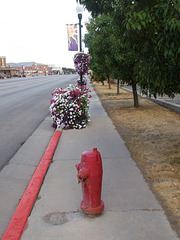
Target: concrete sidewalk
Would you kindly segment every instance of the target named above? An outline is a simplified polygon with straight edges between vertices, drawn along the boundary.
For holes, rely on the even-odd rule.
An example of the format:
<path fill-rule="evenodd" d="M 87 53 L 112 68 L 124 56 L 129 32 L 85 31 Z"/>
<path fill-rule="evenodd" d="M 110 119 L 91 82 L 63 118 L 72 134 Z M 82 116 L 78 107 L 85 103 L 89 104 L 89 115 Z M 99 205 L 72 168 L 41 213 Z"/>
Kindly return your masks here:
<path fill-rule="evenodd" d="M 28 222 L 27 227 L 20 240 L 77 240 L 91 240 L 89 239 L 99 240 L 179 240 L 175 233 L 172 229 L 161 207 L 153 194 L 150 190 L 141 173 L 132 159 L 122 139 L 104 110 L 97 96 L 91 86 L 92 94 L 90 109 L 91 121 L 86 129 L 80 130 L 73 130 L 63 131 L 60 141 L 54 155 L 52 164 L 51 164 Z M 99 217 L 89 217 L 83 214 L 80 209 L 80 204 L 82 197 L 81 185 L 77 182 L 77 171 L 75 166 L 81 159 L 82 152 L 93 149 L 95 146 L 101 154 L 103 165 L 103 178 L 102 199 L 105 205 L 105 210 Z"/>

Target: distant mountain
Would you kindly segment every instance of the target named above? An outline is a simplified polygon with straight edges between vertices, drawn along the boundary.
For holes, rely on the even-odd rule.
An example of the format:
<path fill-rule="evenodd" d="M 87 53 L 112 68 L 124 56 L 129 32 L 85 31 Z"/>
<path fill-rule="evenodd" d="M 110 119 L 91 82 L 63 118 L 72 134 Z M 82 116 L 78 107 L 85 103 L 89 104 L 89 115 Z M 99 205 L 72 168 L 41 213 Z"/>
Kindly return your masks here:
<path fill-rule="evenodd" d="M 10 65 L 12 67 L 21 67 L 22 65 L 25 66 L 32 66 L 33 64 L 42 65 L 42 64 L 34 62 L 21 62 L 19 63 L 7 63 L 7 65 Z"/>

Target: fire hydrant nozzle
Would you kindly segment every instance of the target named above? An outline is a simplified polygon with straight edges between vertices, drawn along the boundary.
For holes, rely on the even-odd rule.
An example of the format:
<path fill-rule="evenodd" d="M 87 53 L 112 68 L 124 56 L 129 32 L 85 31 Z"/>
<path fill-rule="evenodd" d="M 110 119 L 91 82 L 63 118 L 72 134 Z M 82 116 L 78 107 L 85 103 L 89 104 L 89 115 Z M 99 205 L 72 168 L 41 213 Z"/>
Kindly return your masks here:
<path fill-rule="evenodd" d="M 80 179 L 85 180 L 88 178 L 89 174 L 89 170 L 86 168 L 84 167 L 80 169 L 78 173 L 78 176 L 76 176 Z"/>

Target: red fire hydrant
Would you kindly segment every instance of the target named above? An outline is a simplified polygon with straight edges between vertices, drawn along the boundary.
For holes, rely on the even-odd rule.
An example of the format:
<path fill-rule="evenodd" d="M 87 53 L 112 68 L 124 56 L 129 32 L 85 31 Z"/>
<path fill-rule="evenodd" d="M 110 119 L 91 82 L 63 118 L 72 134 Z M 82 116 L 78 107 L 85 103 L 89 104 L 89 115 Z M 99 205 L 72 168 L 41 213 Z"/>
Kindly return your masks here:
<path fill-rule="evenodd" d="M 100 154 L 97 150 L 97 148 L 95 148 L 91 151 L 86 151 L 82 153 L 81 162 L 81 163 L 76 164 L 76 167 L 78 172 L 77 176 L 79 181 L 82 184 L 83 200 L 80 205 L 83 212 L 93 215 L 100 214 L 104 209 L 104 204 L 101 198 L 102 175 L 103 174 L 102 163 Z"/>

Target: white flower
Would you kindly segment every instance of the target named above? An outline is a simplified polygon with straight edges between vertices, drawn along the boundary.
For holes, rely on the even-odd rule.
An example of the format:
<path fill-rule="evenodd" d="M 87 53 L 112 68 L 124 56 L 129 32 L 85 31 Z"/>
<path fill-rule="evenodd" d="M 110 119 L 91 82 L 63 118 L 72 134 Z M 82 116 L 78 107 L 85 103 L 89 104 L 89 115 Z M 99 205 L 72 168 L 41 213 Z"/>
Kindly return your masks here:
<path fill-rule="evenodd" d="M 66 127 L 65 126 L 65 124 L 63 123 L 59 126 L 62 128 Z"/>
<path fill-rule="evenodd" d="M 88 112 L 89 107 L 88 90 L 84 90 L 83 94 L 80 88 L 76 87 L 75 86 L 71 84 L 70 86 L 63 90 L 61 89 L 57 89 L 54 91 L 53 98 L 54 102 L 50 105 L 49 109 L 51 114 L 51 118 L 55 124 L 56 123 L 59 127 L 62 123 L 64 127 L 64 128 L 68 128 L 71 126 L 73 128 L 80 129 L 84 127 L 86 127 L 86 125 L 89 120 L 89 116 L 90 116 Z M 72 97 L 70 95 L 72 91 L 74 91 L 82 94 L 78 94 L 76 99 L 73 101 L 71 101 Z M 79 116 L 83 117 L 82 115 L 82 111 L 86 114 L 87 118 L 82 120 L 77 124 L 74 123 L 78 120 L 79 122 Z M 67 120 L 64 124 L 63 121 L 64 117 L 66 116 Z M 83 109 L 80 110 L 80 109 L 83 105 Z"/>

